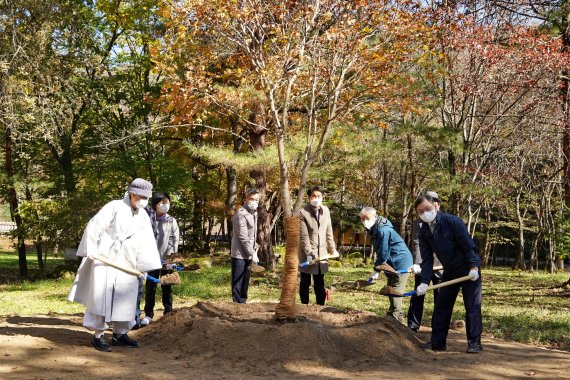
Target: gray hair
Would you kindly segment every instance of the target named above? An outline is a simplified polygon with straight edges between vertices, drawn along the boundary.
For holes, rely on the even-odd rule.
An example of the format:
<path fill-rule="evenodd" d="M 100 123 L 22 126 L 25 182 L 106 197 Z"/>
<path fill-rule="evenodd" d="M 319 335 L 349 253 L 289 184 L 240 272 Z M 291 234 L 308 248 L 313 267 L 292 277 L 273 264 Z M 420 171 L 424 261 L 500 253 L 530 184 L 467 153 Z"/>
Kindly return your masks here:
<path fill-rule="evenodd" d="M 375 208 L 371 207 L 363 207 L 360 212 L 359 215 L 361 218 L 362 216 L 369 217 L 376 217 L 377 215 Z"/>

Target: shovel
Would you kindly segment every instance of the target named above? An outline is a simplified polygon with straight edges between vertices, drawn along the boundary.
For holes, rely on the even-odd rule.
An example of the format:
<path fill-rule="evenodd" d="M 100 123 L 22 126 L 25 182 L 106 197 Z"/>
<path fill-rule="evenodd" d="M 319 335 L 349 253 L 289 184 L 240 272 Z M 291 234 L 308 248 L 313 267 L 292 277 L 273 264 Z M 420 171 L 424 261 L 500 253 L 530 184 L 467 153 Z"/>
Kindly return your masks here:
<path fill-rule="evenodd" d="M 394 288 L 389 286 L 386 286 L 381 289 L 379 293 L 382 295 L 390 297 L 408 297 L 416 294 L 416 290 L 404 293 L 403 294 Z M 462 282 L 472 279 L 469 275 L 466 276 L 460 277 L 449 281 L 443 282 L 439 284 L 427 287 L 427 290 L 433 290 L 437 289 Z"/>
<path fill-rule="evenodd" d="M 301 269 L 302 268 L 305 268 L 316 263 L 327 260 L 331 259 L 335 259 L 339 258 L 339 256 L 338 251 L 337 253 L 320 258 L 315 259 L 307 261 L 304 262 L 299 265 Z"/>
<path fill-rule="evenodd" d="M 172 270 L 175 270 L 179 272 L 182 271 L 186 272 L 190 271 L 194 271 L 200 269 L 200 265 L 199 264 L 181 265 L 177 265 L 174 263 L 170 263 L 164 260 L 160 260 L 163 265 L 163 269 L 167 269 L 169 268 L 164 266 L 166 265 L 170 265 Z"/>
<path fill-rule="evenodd" d="M 98 255 L 90 255 L 89 258 L 97 260 L 107 265 L 131 275 L 139 277 L 144 277 L 144 274 L 141 272 L 132 268 L 127 267 L 117 263 L 108 258 Z M 156 283 L 160 283 L 161 285 L 165 285 L 180 284 L 180 278 L 177 273 L 172 273 L 176 275 L 171 278 L 166 276 L 162 276 L 160 280 L 152 276 L 147 275 L 146 279 Z M 174 277 L 177 277 L 177 283 Z"/>
<path fill-rule="evenodd" d="M 396 270 L 392 271 L 387 269 L 380 269 L 382 270 L 387 274 L 395 274 L 397 273 L 398 275 L 406 273 L 412 273 L 412 268 L 407 268 L 409 269 L 404 269 Z M 375 284 L 374 280 L 371 276 L 368 280 L 368 285 L 362 285 L 361 283 L 360 287 L 366 286 L 370 285 Z M 433 267 L 434 271 L 443 269 L 443 266 L 439 265 L 441 266 Z M 360 281 L 365 281 L 363 280 L 357 280 Z M 375 269 L 376 269 L 380 267 L 376 267 Z"/>

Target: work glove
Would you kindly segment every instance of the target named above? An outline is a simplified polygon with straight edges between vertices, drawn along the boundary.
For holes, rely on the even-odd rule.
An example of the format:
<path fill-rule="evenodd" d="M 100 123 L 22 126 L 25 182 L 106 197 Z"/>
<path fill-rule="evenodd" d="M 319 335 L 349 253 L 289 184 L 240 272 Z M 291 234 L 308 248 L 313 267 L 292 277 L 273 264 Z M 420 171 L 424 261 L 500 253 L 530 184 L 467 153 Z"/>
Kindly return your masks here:
<path fill-rule="evenodd" d="M 415 275 L 419 275 L 421 272 L 421 266 L 418 264 L 414 264 L 412 267 L 412 271 Z"/>
<path fill-rule="evenodd" d="M 257 265 L 259 263 L 259 259 L 258 256 L 257 251 L 256 251 L 253 256 L 252 263 L 253 261 L 253 264 Z"/>
<path fill-rule="evenodd" d="M 168 270 L 172 270 L 174 267 L 174 265 L 170 263 L 166 263 L 165 265 L 165 269 Z"/>
<path fill-rule="evenodd" d="M 428 284 L 422 283 L 417 287 L 416 291 L 416 295 L 418 296 L 422 296 L 426 294 L 428 286 Z"/>
<path fill-rule="evenodd" d="M 313 256 L 311 255 L 307 255 L 306 261 L 309 262 L 313 260 Z"/>
<path fill-rule="evenodd" d="M 147 278 L 147 272 L 143 272 L 139 277 L 140 278 L 143 280 L 146 280 Z"/>
<path fill-rule="evenodd" d="M 479 274 L 477 269 L 471 269 L 469 272 L 469 276 L 471 279 L 471 281 L 477 281 L 479 278 Z"/>
<path fill-rule="evenodd" d="M 368 280 L 368 282 L 372 284 L 373 282 L 379 278 L 379 272 L 375 271 L 373 271 Z"/>

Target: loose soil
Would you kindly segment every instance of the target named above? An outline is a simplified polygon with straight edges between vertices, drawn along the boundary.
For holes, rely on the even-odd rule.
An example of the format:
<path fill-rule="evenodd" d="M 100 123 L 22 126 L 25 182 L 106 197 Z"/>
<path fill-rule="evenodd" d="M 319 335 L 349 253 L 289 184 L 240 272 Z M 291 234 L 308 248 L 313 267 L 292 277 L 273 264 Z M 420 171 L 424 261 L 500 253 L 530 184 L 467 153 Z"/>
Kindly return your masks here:
<path fill-rule="evenodd" d="M 467 355 L 464 328 L 460 326 L 449 333 L 448 351 L 436 353 L 419 349 L 418 343 L 429 339 L 429 329 L 422 328 L 416 335 L 393 319 L 362 311 L 343 311 L 329 307 L 298 305 L 298 317 L 295 321 L 283 322 L 274 319 L 275 303 L 236 304 L 232 303 L 198 303 L 190 307 L 184 307 L 157 319 L 149 326 L 129 334 L 140 342 L 139 349 L 115 347 L 111 353 L 98 352 L 89 345 L 92 334 L 81 326 L 82 316 L 57 315 L 11 316 L 0 318 L 0 379 L 156 379 L 249 379 L 253 378 L 304 379 L 370 378 L 393 379 L 409 378 L 434 379 L 505 379 L 509 378 L 570 379 L 570 353 L 544 349 L 484 337 L 484 353 Z"/>

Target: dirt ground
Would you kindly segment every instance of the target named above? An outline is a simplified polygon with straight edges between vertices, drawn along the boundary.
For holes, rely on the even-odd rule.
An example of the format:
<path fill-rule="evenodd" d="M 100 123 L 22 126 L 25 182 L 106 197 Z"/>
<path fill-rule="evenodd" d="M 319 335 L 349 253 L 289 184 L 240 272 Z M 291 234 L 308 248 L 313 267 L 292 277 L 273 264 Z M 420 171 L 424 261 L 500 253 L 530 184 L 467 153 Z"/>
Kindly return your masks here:
<path fill-rule="evenodd" d="M 304 379 L 372 378 L 389 379 L 413 378 L 430 379 L 570 379 L 570 353 L 545 349 L 487 338 L 483 340 L 484 352 L 474 355 L 465 353 L 466 343 L 462 328 L 452 330 L 448 342 L 448 351 L 435 353 L 417 348 L 418 343 L 429 339 L 429 329 L 423 329 L 416 335 L 390 318 L 379 317 L 372 313 L 352 311 L 346 312 L 327 307 L 298 305 L 299 321 L 284 323 L 273 319 L 274 303 L 255 303 L 244 305 L 229 303 L 199 303 L 190 307 L 184 307 L 158 319 L 149 326 L 131 333 L 142 346 L 136 349 L 115 347 L 111 353 L 98 352 L 89 345 L 92 334 L 81 326 L 82 316 L 53 315 L 11 316 L 0 318 L 0 379 L 174 379 L 249 379 L 253 378 Z"/>

